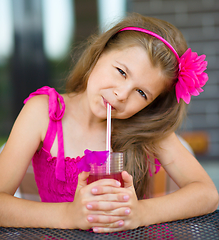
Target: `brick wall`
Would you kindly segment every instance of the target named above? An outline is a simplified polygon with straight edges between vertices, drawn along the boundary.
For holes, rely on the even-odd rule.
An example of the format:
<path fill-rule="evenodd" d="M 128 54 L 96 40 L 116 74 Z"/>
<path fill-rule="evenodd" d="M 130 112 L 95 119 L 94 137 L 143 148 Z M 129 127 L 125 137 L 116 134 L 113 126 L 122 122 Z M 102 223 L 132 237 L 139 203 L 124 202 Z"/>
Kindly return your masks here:
<path fill-rule="evenodd" d="M 184 124 L 185 130 L 190 132 L 203 131 L 207 133 L 209 137 L 209 150 L 203 155 L 197 156 L 198 159 L 203 160 L 219 160 L 219 1 L 217 0 L 144 0 L 132 0 L 129 4 L 129 12 L 137 12 L 144 15 L 156 17 L 170 22 L 179 28 L 184 35 L 190 47 L 199 54 L 207 54 L 208 67 L 207 72 L 209 75 L 209 80 L 204 88 L 204 92 L 197 97 L 193 97 L 188 110 L 188 116 Z"/>

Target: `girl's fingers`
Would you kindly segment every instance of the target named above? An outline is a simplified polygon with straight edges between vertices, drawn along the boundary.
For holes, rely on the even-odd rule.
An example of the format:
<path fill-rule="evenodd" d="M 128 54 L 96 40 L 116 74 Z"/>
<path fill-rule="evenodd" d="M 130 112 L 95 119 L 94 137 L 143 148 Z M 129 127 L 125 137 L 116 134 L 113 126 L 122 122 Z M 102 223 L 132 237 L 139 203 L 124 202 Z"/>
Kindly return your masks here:
<path fill-rule="evenodd" d="M 94 200 L 95 202 L 102 201 L 111 202 L 109 201 L 114 202 L 127 202 L 130 198 L 129 194 L 125 193 L 121 193 L 115 194 L 108 193 L 104 194 L 98 195 L 95 196 L 95 200 Z"/>
<path fill-rule="evenodd" d="M 123 226 L 124 224 L 124 222 L 120 221 L 115 225 L 117 226 L 113 227 L 98 227 L 100 226 L 96 227 L 93 227 L 93 231 L 96 233 L 105 233 L 114 232 L 118 232 L 124 230 Z"/>
<path fill-rule="evenodd" d="M 110 193 L 113 194 L 123 193 L 127 193 L 127 189 L 123 188 L 113 187 L 115 186 L 101 185 L 97 185 L 91 188 L 91 193 L 94 195 L 98 195 Z"/>
<path fill-rule="evenodd" d="M 75 191 L 77 191 L 83 187 L 87 185 L 87 179 L 89 175 L 89 172 L 81 172 L 78 176 L 78 181 L 77 190 Z"/>
<path fill-rule="evenodd" d="M 127 216 L 131 213 L 131 209 L 127 206 L 121 207 L 114 206 L 110 204 L 111 205 L 103 204 L 102 207 L 100 203 L 97 207 L 94 208 L 93 206 L 91 209 L 90 214 L 97 215 L 102 215 L 119 216 Z M 89 209 L 90 207 L 88 204 L 87 208 Z"/>
<path fill-rule="evenodd" d="M 105 216 L 103 215 L 96 216 L 90 215 L 92 216 L 88 216 L 87 219 L 93 226 L 93 231 L 96 232 L 111 232 L 116 231 L 120 228 L 124 226 L 125 223 L 124 220 L 118 217 Z"/>
<path fill-rule="evenodd" d="M 128 215 L 130 213 L 130 209 L 128 204 L 123 204 L 119 202 L 107 202 L 101 201 L 103 202 L 92 202 L 87 204 L 86 207 L 89 211 L 90 210 L 94 212 L 95 211 L 99 211 L 96 214 L 99 214 L 100 212 L 100 211 L 107 212 L 107 214 L 111 214 L 110 212 L 112 211 L 112 215 Z"/>
<path fill-rule="evenodd" d="M 133 186 L 133 177 L 129 174 L 127 173 L 129 172 L 124 171 L 122 172 L 122 176 L 124 183 L 124 188 L 129 188 Z"/>
<path fill-rule="evenodd" d="M 96 233 L 103 233 L 114 232 L 118 232 L 126 229 L 124 227 L 125 223 L 124 220 L 119 220 L 115 222 L 104 226 L 100 226 L 96 225 L 97 226 L 93 227 L 93 231 Z"/>
<path fill-rule="evenodd" d="M 134 189 L 132 176 L 125 171 L 124 172 L 123 170 L 122 175 L 124 182 L 124 188 L 122 187 L 118 187 L 121 185 L 120 182 L 117 181 L 113 179 L 103 179 L 92 183 L 92 185 L 89 185 L 92 187 L 91 192 L 91 193 L 95 195 L 102 194 L 110 193 L 114 194 L 119 193 L 124 193 L 128 190 Z"/>
<path fill-rule="evenodd" d="M 119 188 L 121 185 L 122 184 L 118 181 L 114 179 L 102 179 L 94 182 L 88 185 L 87 184 L 87 179 L 89 176 L 89 172 L 84 172 L 83 170 L 78 176 L 78 181 L 77 190 L 75 191 L 79 191 L 82 188 L 86 186 L 93 190 L 94 187 L 93 193 L 100 191 L 98 189 L 98 187 L 109 186 L 112 188 Z M 96 187 L 97 189 L 97 191 L 96 191 Z"/>
<path fill-rule="evenodd" d="M 115 223 L 123 219 L 120 218 L 122 217 L 116 216 L 100 215 L 88 215 L 87 217 L 87 221 L 91 223 L 93 223 L 94 226 L 104 227 L 117 226 Z"/>
<path fill-rule="evenodd" d="M 114 179 L 102 179 L 98 180 L 94 182 L 89 184 L 91 186 L 97 186 L 95 187 L 102 186 L 109 186 L 119 188 L 121 185 L 122 184 L 118 181 Z"/>

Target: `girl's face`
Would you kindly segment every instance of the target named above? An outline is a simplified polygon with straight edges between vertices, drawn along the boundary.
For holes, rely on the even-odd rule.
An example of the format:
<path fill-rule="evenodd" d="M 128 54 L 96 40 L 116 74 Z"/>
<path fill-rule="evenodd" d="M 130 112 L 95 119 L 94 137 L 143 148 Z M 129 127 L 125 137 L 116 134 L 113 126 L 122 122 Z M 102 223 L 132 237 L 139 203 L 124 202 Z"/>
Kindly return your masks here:
<path fill-rule="evenodd" d="M 112 50 L 102 54 L 90 75 L 88 80 L 86 92 L 91 111 L 97 117 L 101 119 L 106 119 L 107 110 L 106 109 L 108 102 L 112 107 L 112 118 L 124 119 L 129 118 L 147 106 L 162 92 L 165 87 L 165 80 L 161 73 L 161 69 L 153 67 L 145 50 L 139 46 L 135 46 L 119 50 Z"/>

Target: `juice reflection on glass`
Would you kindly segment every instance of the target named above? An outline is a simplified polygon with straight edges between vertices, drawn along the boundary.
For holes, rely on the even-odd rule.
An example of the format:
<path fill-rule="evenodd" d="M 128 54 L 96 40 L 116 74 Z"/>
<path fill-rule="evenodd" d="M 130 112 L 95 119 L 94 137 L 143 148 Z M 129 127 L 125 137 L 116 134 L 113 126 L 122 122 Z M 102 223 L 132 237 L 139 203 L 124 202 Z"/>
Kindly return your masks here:
<path fill-rule="evenodd" d="M 121 187 L 124 187 L 124 184 L 121 173 L 122 173 L 123 169 L 123 153 L 117 152 L 111 152 L 108 157 L 106 162 L 103 165 L 99 166 L 96 164 L 91 164 L 91 169 L 90 174 L 88 178 L 88 184 L 101 179 L 114 179 L 118 180 L 121 184 Z"/>

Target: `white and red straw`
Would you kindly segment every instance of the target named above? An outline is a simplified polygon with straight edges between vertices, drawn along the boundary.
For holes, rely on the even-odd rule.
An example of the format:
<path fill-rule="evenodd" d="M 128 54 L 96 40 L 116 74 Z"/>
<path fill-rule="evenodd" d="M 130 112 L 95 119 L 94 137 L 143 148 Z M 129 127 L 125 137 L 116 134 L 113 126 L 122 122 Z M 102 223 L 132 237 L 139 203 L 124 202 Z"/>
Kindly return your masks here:
<path fill-rule="evenodd" d="M 106 151 L 109 151 L 109 155 L 106 167 L 107 167 L 106 172 L 107 170 L 107 174 L 110 174 L 110 160 L 111 144 L 111 106 L 108 102 L 107 104 L 107 128 L 106 143 Z"/>
<path fill-rule="evenodd" d="M 107 104 L 107 129 L 106 144 L 106 150 L 110 152 L 111 150 L 111 106 L 108 102 Z"/>

